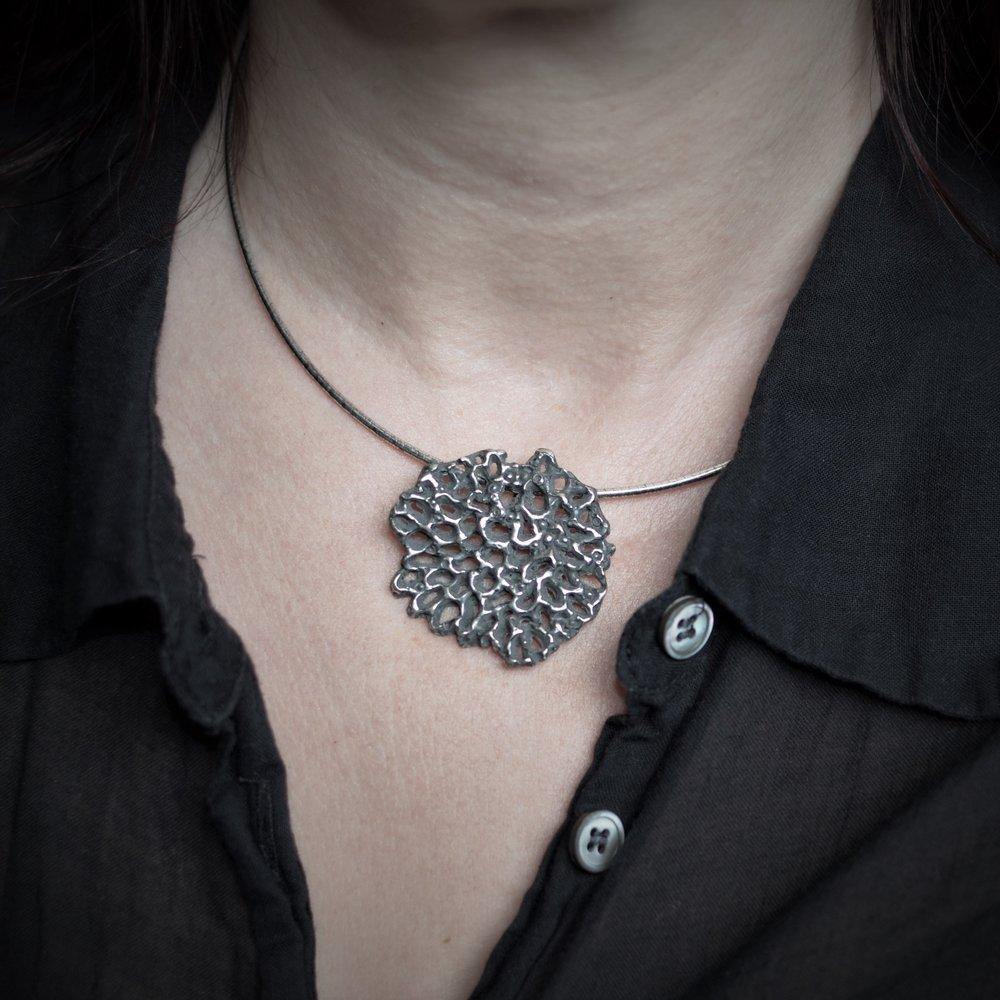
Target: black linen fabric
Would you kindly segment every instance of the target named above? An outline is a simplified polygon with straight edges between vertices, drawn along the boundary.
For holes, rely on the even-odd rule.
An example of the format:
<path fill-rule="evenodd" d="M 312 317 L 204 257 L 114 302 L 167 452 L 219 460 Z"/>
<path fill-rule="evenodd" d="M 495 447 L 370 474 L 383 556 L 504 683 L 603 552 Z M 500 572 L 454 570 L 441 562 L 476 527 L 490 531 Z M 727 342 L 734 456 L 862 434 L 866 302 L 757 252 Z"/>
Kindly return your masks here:
<path fill-rule="evenodd" d="M 657 598 L 636 609 L 623 632 L 615 670 L 627 693 L 627 711 L 606 721 L 585 774 L 513 922 L 492 950 L 474 998 L 986 998 L 1000 995 L 1000 271 L 922 192 L 878 117 L 862 147 L 823 241 L 761 373 L 734 460 L 713 484 L 682 561 Z M 8 306 L 0 333 L 0 997 L 16 1000 L 315 999 L 314 938 L 306 884 L 288 817 L 285 776 L 252 665 L 238 636 L 213 607 L 181 511 L 155 411 L 153 367 L 185 164 L 212 104 L 213 78 L 200 91 L 174 103 L 140 188 L 111 211 L 96 212 L 112 138 L 98 134 L 26 192 L 35 203 L 0 222 L 4 279 L 50 267 L 52 247 L 68 256 L 109 245 L 82 276 Z M 574 818 L 596 808 L 616 811 L 627 829 L 624 846 L 607 871 L 591 875 L 574 864 L 567 843 Z M 707 646 L 688 661 L 668 658 L 656 636 L 663 609 L 681 594 L 700 595 L 716 612 Z M 949 182 L 983 228 L 1000 235 L 1000 184 L 995 164 L 967 155 L 949 161 Z"/>

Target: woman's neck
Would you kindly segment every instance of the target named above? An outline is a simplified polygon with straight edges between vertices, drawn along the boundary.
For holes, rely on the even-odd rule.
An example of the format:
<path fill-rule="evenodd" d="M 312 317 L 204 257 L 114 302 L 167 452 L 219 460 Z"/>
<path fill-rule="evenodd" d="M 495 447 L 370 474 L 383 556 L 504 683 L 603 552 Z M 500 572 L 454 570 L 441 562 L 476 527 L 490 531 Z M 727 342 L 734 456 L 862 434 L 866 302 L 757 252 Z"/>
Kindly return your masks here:
<path fill-rule="evenodd" d="M 877 106 L 866 10 L 849 0 L 619 2 L 535 12 L 484 13 L 485 4 L 359 4 L 364 16 L 322 0 L 285 0 L 254 6 L 248 158 L 239 179 L 240 199 L 264 277 L 300 327 L 353 330 L 352 350 L 392 365 L 427 388 L 501 384 L 512 393 L 547 386 L 564 396 L 618 386 L 634 402 L 662 397 L 664 383 L 696 354 L 700 366 L 766 342 L 798 284 Z"/>

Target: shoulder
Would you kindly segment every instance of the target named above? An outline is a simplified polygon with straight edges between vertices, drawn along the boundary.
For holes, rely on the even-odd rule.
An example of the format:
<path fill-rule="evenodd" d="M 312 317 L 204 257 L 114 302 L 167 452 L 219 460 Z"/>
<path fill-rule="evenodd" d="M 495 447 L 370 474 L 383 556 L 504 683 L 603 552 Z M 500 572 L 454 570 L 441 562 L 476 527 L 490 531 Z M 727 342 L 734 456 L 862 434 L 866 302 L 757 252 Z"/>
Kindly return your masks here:
<path fill-rule="evenodd" d="M 172 234 L 189 153 L 203 123 L 186 96 L 168 109 L 136 184 L 124 183 L 129 160 L 120 153 L 126 132 L 121 122 L 109 121 L 40 170 L 6 188 L 0 222 L 0 464 L 0 661 L 45 656 L 68 647 L 93 611 L 150 594 L 152 588 L 146 529 L 151 490 L 154 437 L 151 421 L 150 377 L 165 295 Z M 30 112 L 6 107 L 0 117 L 0 139 L 5 150 L 15 149 L 53 110 L 35 107 Z"/>

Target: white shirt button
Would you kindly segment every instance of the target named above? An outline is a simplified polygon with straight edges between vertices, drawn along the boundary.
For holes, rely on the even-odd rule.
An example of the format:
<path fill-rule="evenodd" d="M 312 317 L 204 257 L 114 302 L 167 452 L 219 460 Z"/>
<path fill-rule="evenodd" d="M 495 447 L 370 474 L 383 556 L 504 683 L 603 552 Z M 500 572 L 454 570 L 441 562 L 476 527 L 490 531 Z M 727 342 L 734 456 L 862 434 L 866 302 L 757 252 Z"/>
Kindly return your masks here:
<path fill-rule="evenodd" d="M 621 819 L 611 810 L 598 810 L 581 815 L 572 828 L 570 846 L 575 861 L 586 871 L 598 874 L 608 868 L 624 841 L 625 833 Z"/>
<path fill-rule="evenodd" d="M 686 595 L 675 600 L 665 610 L 661 620 L 660 631 L 660 640 L 666 654 L 674 659 L 682 660 L 694 656 L 705 646 L 711 634 L 714 622 L 714 616 L 711 608 L 702 598 Z"/>

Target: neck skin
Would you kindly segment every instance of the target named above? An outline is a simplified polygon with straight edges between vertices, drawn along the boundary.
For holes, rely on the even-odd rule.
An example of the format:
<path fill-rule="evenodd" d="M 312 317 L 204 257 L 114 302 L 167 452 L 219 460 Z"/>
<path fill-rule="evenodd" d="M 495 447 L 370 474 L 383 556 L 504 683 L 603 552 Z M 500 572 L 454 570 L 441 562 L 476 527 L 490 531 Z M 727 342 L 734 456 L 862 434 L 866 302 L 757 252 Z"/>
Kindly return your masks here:
<path fill-rule="evenodd" d="M 853 1 L 637 0 L 514 14 L 489 11 L 486 3 L 359 4 L 365 13 L 323 0 L 272 0 L 254 5 L 250 51 L 248 147 L 238 178 L 239 201 L 260 274 L 287 325 L 322 371 L 372 417 L 442 459 L 497 445 L 520 461 L 541 445 L 593 486 L 611 487 L 681 475 L 731 457 L 758 374 L 879 103 L 870 57 L 868 12 Z"/>

